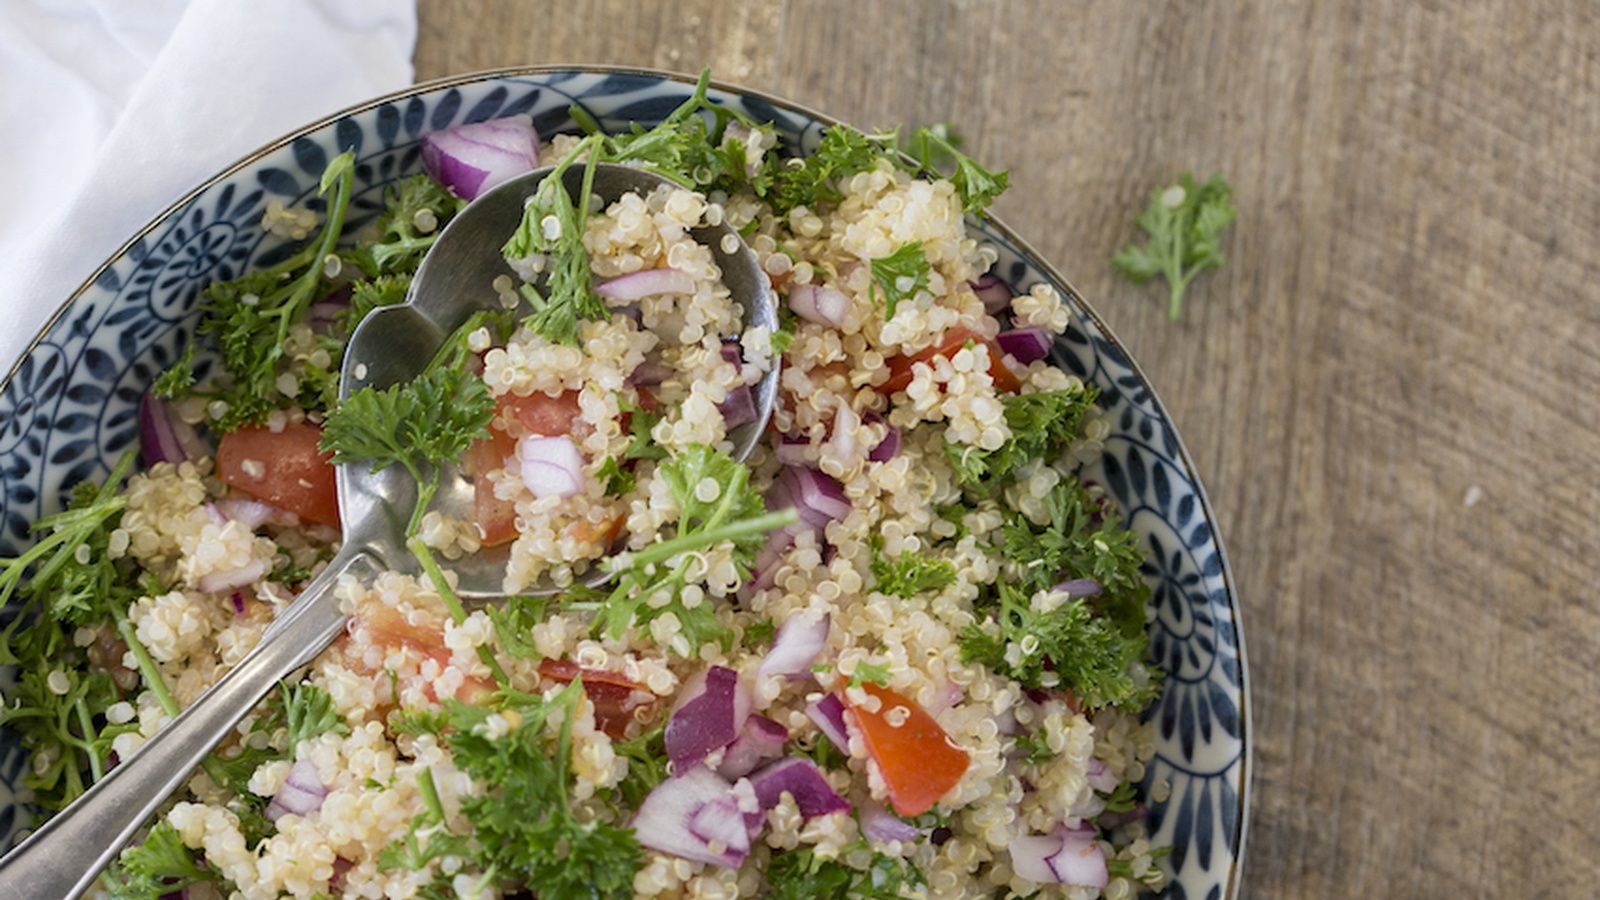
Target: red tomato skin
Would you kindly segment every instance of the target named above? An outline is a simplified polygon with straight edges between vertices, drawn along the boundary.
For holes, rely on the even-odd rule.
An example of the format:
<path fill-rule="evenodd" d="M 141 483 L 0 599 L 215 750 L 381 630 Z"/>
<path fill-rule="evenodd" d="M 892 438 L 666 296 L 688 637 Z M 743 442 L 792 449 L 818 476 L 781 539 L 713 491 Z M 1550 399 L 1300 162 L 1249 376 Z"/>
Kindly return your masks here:
<path fill-rule="evenodd" d="M 250 426 L 230 432 L 220 439 L 217 451 L 217 474 L 224 483 L 263 502 L 294 513 L 307 521 L 336 527 L 340 525 L 335 474 L 330 455 L 320 451 L 321 427 L 310 423 L 291 423 L 278 432 L 264 426 Z"/>
<path fill-rule="evenodd" d="M 542 677 L 560 683 L 568 683 L 581 676 L 584 692 L 595 708 L 594 713 L 596 725 L 612 739 L 625 739 L 628 725 L 634 721 L 639 708 L 652 706 L 656 699 L 642 686 L 615 672 L 583 668 L 568 660 L 547 658 L 540 661 L 539 670 Z"/>
<path fill-rule="evenodd" d="M 926 711 L 899 693 L 871 682 L 864 682 L 861 688 L 880 701 L 876 711 L 869 711 L 846 701 L 861 731 L 869 753 L 877 764 L 889 791 L 891 804 L 901 816 L 914 817 L 925 812 L 958 783 L 970 764 L 970 754 L 958 746 Z"/>
<path fill-rule="evenodd" d="M 1022 386 L 1020 379 L 1004 363 L 1004 353 L 993 340 L 980 337 L 968 328 L 958 327 L 950 330 L 934 345 L 912 354 L 892 357 L 887 361 L 890 377 L 875 389 L 885 395 L 901 390 L 909 385 L 913 377 L 913 365 L 918 362 L 927 363 L 936 357 L 950 357 L 969 341 L 986 345 L 990 361 L 989 373 L 997 391 L 1012 393 L 1019 392 Z"/>

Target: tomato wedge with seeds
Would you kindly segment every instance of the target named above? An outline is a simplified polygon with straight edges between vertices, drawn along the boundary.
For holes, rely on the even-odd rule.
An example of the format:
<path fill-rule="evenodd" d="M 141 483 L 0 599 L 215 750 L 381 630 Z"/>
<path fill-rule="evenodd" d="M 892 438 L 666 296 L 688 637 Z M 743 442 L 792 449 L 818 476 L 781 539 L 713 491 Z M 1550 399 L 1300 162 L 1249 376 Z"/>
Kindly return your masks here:
<path fill-rule="evenodd" d="M 913 817 L 925 812 L 960 781 L 970 764 L 970 754 L 955 744 L 929 713 L 894 690 L 866 681 L 861 688 L 879 700 L 877 711 L 871 711 L 845 700 L 854 714 L 869 753 L 877 765 L 889 792 L 891 804 L 899 815 Z"/>
<path fill-rule="evenodd" d="M 593 705 L 596 724 L 603 732 L 614 739 L 626 739 L 627 726 L 635 720 L 638 710 L 652 706 L 658 699 L 641 685 L 615 672 L 580 667 L 570 660 L 547 658 L 540 661 L 539 670 L 541 677 L 564 684 L 581 677 L 584 692 Z"/>
<path fill-rule="evenodd" d="M 293 513 L 310 522 L 336 527 L 340 525 L 335 474 L 330 455 L 319 450 L 322 431 L 319 426 L 308 423 L 292 423 L 277 431 L 265 426 L 243 427 L 223 435 L 218 444 L 216 459 L 218 477 L 226 484 L 261 501 Z"/>
<path fill-rule="evenodd" d="M 1020 379 L 1004 362 L 1005 353 L 994 340 L 981 337 L 966 327 L 958 327 L 950 330 L 934 345 L 909 355 L 898 355 L 885 360 L 890 377 L 875 389 L 886 395 L 906 388 L 914 378 L 913 367 L 916 363 L 929 363 L 937 357 L 949 358 L 970 342 L 987 346 L 990 363 L 988 372 L 997 390 L 1012 393 L 1020 391 L 1022 386 Z"/>

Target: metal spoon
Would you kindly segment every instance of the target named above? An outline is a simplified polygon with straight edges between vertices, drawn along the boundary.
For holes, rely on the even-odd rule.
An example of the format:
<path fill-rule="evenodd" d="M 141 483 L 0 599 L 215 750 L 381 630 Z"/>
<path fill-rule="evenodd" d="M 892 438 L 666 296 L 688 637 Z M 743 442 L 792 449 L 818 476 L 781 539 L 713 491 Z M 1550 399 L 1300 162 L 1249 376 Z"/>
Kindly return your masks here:
<path fill-rule="evenodd" d="M 345 574 L 367 581 L 385 570 L 417 573 L 419 566 L 405 546 L 404 528 L 418 488 L 399 465 L 374 473 L 359 465 L 340 465 L 337 470 L 338 500 L 344 530 L 341 548 L 329 564 L 264 632 L 258 645 L 195 702 L 81 796 L 0 860 L 0 900 L 79 897 L 194 769 L 273 686 L 313 660 L 346 629 L 333 589 Z M 490 285 L 498 273 L 509 272 L 499 248 L 521 221 L 524 205 L 550 169 L 542 169 L 508 181 L 476 199 L 447 226 L 419 268 L 407 303 L 370 313 L 349 340 L 341 374 L 340 399 L 365 386 L 384 387 L 412 379 L 448 337 L 477 310 L 496 307 L 500 300 Z M 710 248 L 746 324 L 777 328 L 776 308 L 767 281 L 752 252 L 728 225 L 692 229 L 693 237 Z M 501 597 L 505 554 L 479 554 L 450 564 L 460 578 L 455 590 L 463 599 L 485 601 Z M 594 193 L 608 203 L 629 192 L 647 192 L 668 180 L 636 168 L 600 164 L 593 183 Z M 748 456 L 765 428 L 777 390 L 776 368 L 756 387 L 757 418 L 729 433 L 737 458 Z M 457 472 L 447 472 L 433 507 L 458 512 L 471 511 L 472 483 Z M 582 166 L 568 168 L 564 182 L 574 197 L 581 191 Z"/>

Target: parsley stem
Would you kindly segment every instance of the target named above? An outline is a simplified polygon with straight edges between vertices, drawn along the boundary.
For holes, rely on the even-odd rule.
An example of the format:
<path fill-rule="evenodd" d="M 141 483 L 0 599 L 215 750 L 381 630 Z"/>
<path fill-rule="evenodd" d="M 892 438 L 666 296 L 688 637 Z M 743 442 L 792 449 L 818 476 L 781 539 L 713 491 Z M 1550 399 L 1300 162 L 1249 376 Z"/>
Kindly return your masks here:
<path fill-rule="evenodd" d="M 727 524 L 662 541 L 630 554 L 629 560 L 631 567 L 640 567 L 660 563 L 680 553 L 755 534 L 763 534 L 772 530 L 797 521 L 798 515 L 794 509 L 786 509 Z"/>
<path fill-rule="evenodd" d="M 91 777 L 91 782 L 98 782 L 104 775 L 103 763 L 94 745 L 96 733 L 90 712 L 84 699 L 80 697 L 73 705 L 82 735 L 80 744 L 89 762 Z"/>
<path fill-rule="evenodd" d="M 465 623 L 467 616 L 465 608 L 449 583 L 432 550 L 413 532 L 407 540 L 407 547 L 419 561 L 430 582 L 443 601 L 453 620 L 459 625 Z M 476 649 L 479 657 L 489 669 L 499 686 L 506 688 L 510 686 L 509 677 L 494 655 L 490 647 L 479 644 Z"/>
<path fill-rule="evenodd" d="M 158 704 L 169 718 L 176 718 L 183 710 L 167 686 L 155 661 L 138 637 L 132 623 L 121 610 L 112 609 L 117 631 L 135 658 L 140 675 L 146 687 L 154 696 Z M 221 762 L 213 755 L 207 755 L 200 764 L 216 784 L 226 784 L 226 773 L 221 767 Z"/>

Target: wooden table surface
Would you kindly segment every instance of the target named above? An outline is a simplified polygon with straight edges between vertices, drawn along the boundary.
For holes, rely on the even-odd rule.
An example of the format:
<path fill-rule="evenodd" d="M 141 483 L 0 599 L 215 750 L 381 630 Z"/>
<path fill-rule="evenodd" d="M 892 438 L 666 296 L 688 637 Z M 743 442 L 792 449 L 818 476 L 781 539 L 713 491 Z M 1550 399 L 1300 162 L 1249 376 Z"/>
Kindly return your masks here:
<path fill-rule="evenodd" d="M 1253 689 L 1254 790 L 1240 897 L 1592 897 L 1600 893 L 1600 327 L 1600 6 L 1589 0 L 1327 0 L 1179 3 L 993 0 L 690 0 L 646 2 L 420 0 L 417 78 L 529 63 L 610 63 L 712 73 L 869 127 L 956 121 L 979 161 L 1009 171 L 1014 188 L 994 211 L 1069 276 L 1139 361 L 1175 419 L 1209 492 L 1236 578 Z M 1239 214 L 1226 242 L 1229 265 L 1196 281 L 1180 322 L 1166 321 L 1162 287 L 1127 285 L 1107 265 L 1154 187 L 1186 169 L 1229 177 Z"/>

